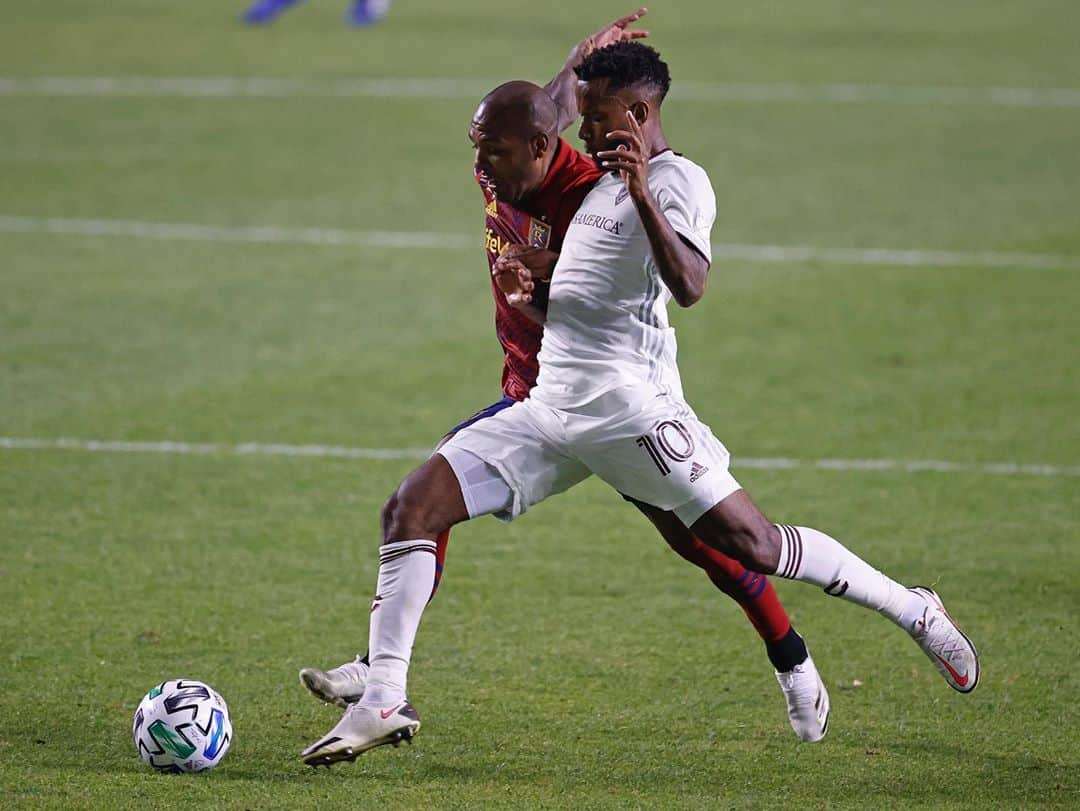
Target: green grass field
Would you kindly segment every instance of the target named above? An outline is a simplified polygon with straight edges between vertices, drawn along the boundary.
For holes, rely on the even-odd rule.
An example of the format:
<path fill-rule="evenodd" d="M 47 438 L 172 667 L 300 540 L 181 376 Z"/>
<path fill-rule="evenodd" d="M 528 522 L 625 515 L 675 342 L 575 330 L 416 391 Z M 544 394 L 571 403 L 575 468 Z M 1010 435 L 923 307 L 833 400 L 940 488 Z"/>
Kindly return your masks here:
<path fill-rule="evenodd" d="M 675 315 L 688 398 L 734 453 L 733 471 L 773 519 L 825 528 L 901 581 L 934 583 L 983 654 L 983 684 L 970 697 L 951 693 L 915 646 L 887 622 L 799 583 L 777 584 L 833 695 L 830 734 L 820 746 L 797 744 L 762 646 L 740 612 L 603 484 L 591 481 L 505 527 L 488 518 L 455 530 L 442 589 L 423 620 L 409 686 L 425 725 L 415 744 L 313 772 L 297 754 L 335 722 L 338 711 L 309 699 L 295 680 L 300 666 L 338 664 L 365 647 L 381 502 L 416 461 L 233 452 L 242 443 L 423 450 L 461 418 L 497 398 L 499 368 L 466 123 L 483 88 L 508 78 L 548 79 L 574 41 L 630 6 L 605 0 L 575 10 L 463 0 L 439 5 L 398 1 L 381 27 L 357 32 L 340 24 L 346 1 L 308 0 L 266 31 L 239 25 L 243 2 L 7 2 L 0 39 L 0 807 L 412 808 L 1003 807 L 1080 804 L 1076 653 L 1080 615 L 1080 318 L 1080 8 L 1067 1 L 660 3 L 647 21 L 676 81 L 664 115 L 671 143 L 708 169 L 719 197 L 716 244 L 919 252 L 716 261 L 705 300 Z M 151 685 L 174 676 L 207 680 L 228 699 L 237 737 L 219 769 L 191 777 L 159 777 L 138 761 L 130 736 L 131 713 Z M 274 96 L 170 94 L 151 82 L 140 90 L 88 92 L 87 77 L 306 79 L 308 89 Z M 449 79 L 448 92 L 395 98 L 330 93 L 340 79 Z M 214 444 L 200 454 L 52 448 L 58 439 Z M 372 230 L 433 234 L 431 245 L 359 245 Z M 335 229 L 356 245 L 277 229 L 254 240 L 240 228 Z M 890 469 L 819 468 L 820 459 L 886 461 Z M 908 471 L 905 462 L 955 462 L 957 469 Z M 829 96 L 831 85 L 860 86 L 848 102 Z M 801 461 L 795 468 L 746 465 L 779 457 Z M 162 231 L 169 224 L 203 225 L 215 231 Z M 988 88 L 1020 88 L 1007 102 Z"/>

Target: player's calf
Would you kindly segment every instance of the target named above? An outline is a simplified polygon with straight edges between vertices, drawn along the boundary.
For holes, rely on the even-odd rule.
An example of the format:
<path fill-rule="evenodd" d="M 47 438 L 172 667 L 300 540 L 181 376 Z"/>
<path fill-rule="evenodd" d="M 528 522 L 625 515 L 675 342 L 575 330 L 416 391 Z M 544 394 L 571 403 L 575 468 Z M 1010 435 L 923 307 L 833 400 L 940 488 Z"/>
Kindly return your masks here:
<path fill-rule="evenodd" d="M 758 509 L 742 489 L 730 495 L 699 518 L 692 527 L 694 534 L 708 545 L 733 558 L 752 571 L 767 574 L 774 573 L 780 554 L 781 536 L 779 531 Z"/>

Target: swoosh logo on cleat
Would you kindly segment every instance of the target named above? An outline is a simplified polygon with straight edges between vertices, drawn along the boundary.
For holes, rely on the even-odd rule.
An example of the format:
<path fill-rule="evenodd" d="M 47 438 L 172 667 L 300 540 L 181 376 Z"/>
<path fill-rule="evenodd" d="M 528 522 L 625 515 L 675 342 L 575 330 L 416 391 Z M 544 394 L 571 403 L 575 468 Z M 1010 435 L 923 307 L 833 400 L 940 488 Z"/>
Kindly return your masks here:
<path fill-rule="evenodd" d="M 388 719 L 389 717 L 397 711 L 398 707 L 397 706 L 385 711 L 380 711 L 380 717 L 384 720 Z"/>
<path fill-rule="evenodd" d="M 969 680 L 969 675 L 965 673 L 962 677 L 945 659 L 935 654 L 935 658 L 945 667 L 959 686 L 962 687 L 966 686 Z"/>
<path fill-rule="evenodd" d="M 315 753 L 335 742 L 342 739 L 339 737 L 329 737 L 312 745 L 302 752 L 302 756 L 305 758 L 305 762 L 311 762 L 318 759 L 322 755 L 316 756 Z"/>

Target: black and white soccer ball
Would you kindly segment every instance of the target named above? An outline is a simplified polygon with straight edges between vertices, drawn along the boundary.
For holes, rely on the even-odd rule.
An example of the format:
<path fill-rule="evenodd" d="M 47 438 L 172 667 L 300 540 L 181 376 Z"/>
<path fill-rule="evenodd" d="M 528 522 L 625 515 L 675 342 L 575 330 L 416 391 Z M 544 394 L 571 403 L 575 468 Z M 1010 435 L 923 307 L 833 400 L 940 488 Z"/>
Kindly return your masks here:
<path fill-rule="evenodd" d="M 212 768 L 222 760 L 230 746 L 233 734 L 229 711 L 223 698 L 206 683 L 187 679 L 164 681 L 149 691 L 140 703 L 133 720 L 133 738 L 141 760 L 160 771 L 174 773 L 197 772 Z"/>

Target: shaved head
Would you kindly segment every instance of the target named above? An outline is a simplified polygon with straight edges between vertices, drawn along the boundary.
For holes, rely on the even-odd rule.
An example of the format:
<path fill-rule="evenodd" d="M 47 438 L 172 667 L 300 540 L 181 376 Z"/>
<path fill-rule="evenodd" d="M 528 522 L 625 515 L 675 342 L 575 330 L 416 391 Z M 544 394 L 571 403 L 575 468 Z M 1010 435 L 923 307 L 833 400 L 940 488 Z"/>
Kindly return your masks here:
<path fill-rule="evenodd" d="M 528 138 L 540 133 L 553 138 L 557 133 L 558 111 L 555 103 L 544 89 L 528 81 L 516 80 L 498 86 L 482 99 L 474 117 L 474 124 L 489 133 L 500 135 L 504 134 Z"/>
<path fill-rule="evenodd" d="M 558 147 L 559 114 L 556 104 L 542 87 L 527 81 L 509 81 L 497 87 L 482 99 L 470 123 L 469 139 L 474 149 L 474 171 L 499 198 L 511 202 L 518 202 L 532 194 L 544 180 Z"/>

